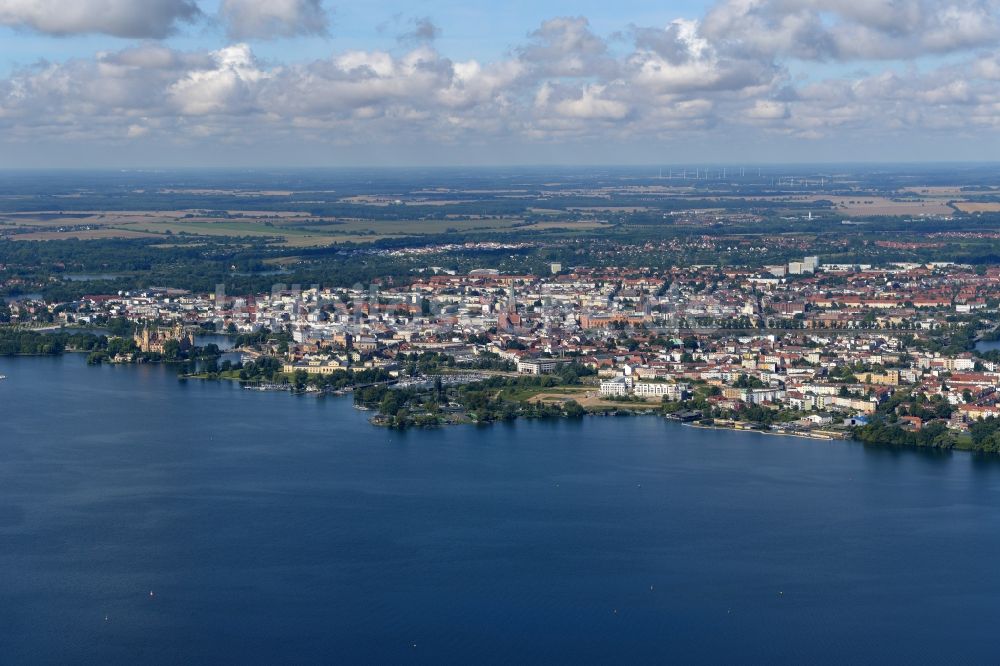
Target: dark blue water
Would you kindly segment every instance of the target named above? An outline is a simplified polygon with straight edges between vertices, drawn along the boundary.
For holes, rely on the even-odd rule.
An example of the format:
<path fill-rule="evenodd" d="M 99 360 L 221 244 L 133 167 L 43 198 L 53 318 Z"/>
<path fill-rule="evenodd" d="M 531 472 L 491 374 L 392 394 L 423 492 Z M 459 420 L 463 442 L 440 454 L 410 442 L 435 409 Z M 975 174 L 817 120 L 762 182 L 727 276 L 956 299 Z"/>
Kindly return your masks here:
<path fill-rule="evenodd" d="M 0 478 L 0 663 L 27 663 L 992 663 L 998 661 L 995 622 L 1000 606 L 1000 465 L 957 454 L 941 457 L 865 449 L 859 445 L 690 429 L 653 418 L 604 418 L 401 433 L 372 428 L 346 399 L 242 391 L 226 383 L 179 382 L 163 367 L 86 367 L 81 357 L 0 360 Z"/>
<path fill-rule="evenodd" d="M 1000 341 L 981 341 L 976 344 L 976 350 L 979 351 L 986 352 L 1000 349 Z"/>
<path fill-rule="evenodd" d="M 123 274 L 108 273 L 94 274 L 81 273 L 79 274 L 63 274 L 62 278 L 67 281 L 72 282 L 80 282 L 103 281 L 115 280 L 126 276 Z"/>
<path fill-rule="evenodd" d="M 29 293 L 27 294 L 21 294 L 16 296 L 4 297 L 4 301 L 8 304 L 31 300 L 40 300 L 44 297 L 39 293 Z"/>

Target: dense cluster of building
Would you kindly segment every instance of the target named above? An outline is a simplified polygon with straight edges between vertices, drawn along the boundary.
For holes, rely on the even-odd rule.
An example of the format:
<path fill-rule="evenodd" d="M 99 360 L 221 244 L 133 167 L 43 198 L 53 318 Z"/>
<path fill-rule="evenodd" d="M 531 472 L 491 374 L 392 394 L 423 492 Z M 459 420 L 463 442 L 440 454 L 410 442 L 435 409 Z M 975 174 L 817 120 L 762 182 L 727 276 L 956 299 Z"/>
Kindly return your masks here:
<path fill-rule="evenodd" d="M 557 372 L 562 363 L 584 363 L 597 371 L 599 394 L 605 398 L 679 402 L 691 396 L 693 384 L 717 386 L 710 399 L 715 406 L 757 405 L 861 419 L 902 388 L 954 404 L 953 427 L 1000 413 L 1000 367 L 965 350 L 942 353 L 923 343 L 938 335 L 993 321 L 999 295 L 1000 267 L 980 270 L 956 264 L 898 264 L 882 267 L 820 263 L 814 256 L 787 265 L 752 268 L 697 266 L 665 270 L 565 268 L 555 263 L 548 275 L 509 275 L 485 268 L 460 275 L 429 269 L 405 286 L 374 285 L 355 289 L 278 287 L 258 295 L 194 294 L 172 290 L 92 296 L 56 308 L 64 324 L 86 324 L 121 316 L 141 325 L 136 341 L 145 351 L 172 339 L 190 345 L 186 331 L 196 328 L 245 333 L 265 330 L 289 332 L 291 343 L 258 350 L 284 359 L 285 370 L 319 374 L 378 367 L 395 370 L 399 354 L 434 350 L 465 361 L 487 353 L 512 361 L 519 373 L 535 375 Z M 14 320 L 31 319 L 36 308 L 57 306 L 28 302 L 11 306 Z"/>

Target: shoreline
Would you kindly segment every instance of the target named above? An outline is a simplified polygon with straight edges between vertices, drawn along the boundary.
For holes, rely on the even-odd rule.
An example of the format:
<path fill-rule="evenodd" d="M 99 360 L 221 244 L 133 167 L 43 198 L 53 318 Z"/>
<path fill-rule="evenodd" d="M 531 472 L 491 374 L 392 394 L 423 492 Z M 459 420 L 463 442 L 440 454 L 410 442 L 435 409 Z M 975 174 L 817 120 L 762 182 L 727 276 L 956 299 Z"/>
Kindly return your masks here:
<path fill-rule="evenodd" d="M 838 437 L 831 435 L 827 436 L 825 435 L 801 433 L 785 432 L 747 428 L 730 427 L 730 426 L 703 425 L 696 423 L 682 423 L 683 426 L 707 430 L 719 430 L 746 433 L 755 433 L 765 435 L 784 437 L 790 437 L 820 441 L 861 441 L 849 436 Z M 844 433 L 846 436 L 850 433 Z"/>
<path fill-rule="evenodd" d="M 852 436 L 849 432 L 798 433 L 721 425 L 705 425 L 695 422 L 684 422 L 674 419 L 670 419 L 668 414 L 657 413 L 652 407 L 648 410 L 630 410 L 626 408 L 613 411 L 603 410 L 593 412 L 589 411 L 582 416 L 592 417 L 655 416 L 681 425 L 703 430 L 721 430 L 742 433 L 755 433 L 764 435 L 832 442 L 851 442 L 883 449 L 902 449 L 921 450 L 923 447 L 909 446 L 893 446 L 869 443 Z M 511 420 L 481 421 L 465 420 L 425 425 L 413 425 L 408 428 L 426 429 L 465 425 L 483 426 L 522 421 L 539 420 L 540 417 L 518 416 Z M 279 388 L 257 389 L 266 391 L 288 393 L 292 395 L 305 395 L 309 394 L 325 397 L 346 397 L 352 392 L 352 388 L 335 391 L 312 390 L 296 391 L 293 386 Z M 65 350 L 63 354 L 20 354 L 0 356 L 0 359 L 55 358 L 71 354 L 79 356 L 86 350 Z M 216 377 L 212 378 L 194 375 L 178 375 L 177 380 L 198 379 L 205 381 L 226 381 L 244 384 L 244 380 L 232 377 Z M 394 426 L 375 422 L 379 415 L 366 419 L 371 427 L 382 428 L 393 428 Z M 982 452 L 964 447 L 954 447 L 945 451 L 963 451 L 973 454 L 981 454 Z M 167 367 L 176 363 L 161 360 L 147 363 Z M 354 407 L 360 411 L 375 411 L 370 408 L 355 404 Z M 114 364 L 107 365 L 124 366 L 144 365 L 142 363 L 128 363 Z M 565 420 L 570 418 L 566 415 L 546 417 L 552 419 Z M 249 390 L 254 387 L 243 386 Z"/>
<path fill-rule="evenodd" d="M 670 414 L 659 413 L 655 405 L 640 406 L 632 404 L 633 410 L 623 406 L 614 410 L 602 409 L 592 411 L 588 410 L 583 416 L 590 417 L 622 417 L 653 416 L 676 422 L 680 425 L 706 430 L 722 430 L 736 432 L 747 432 L 773 436 L 788 437 L 818 441 L 858 441 L 847 433 L 812 434 L 715 425 L 702 425 L 696 422 L 685 422 L 670 418 Z M 282 392 L 297 395 L 311 394 L 321 396 L 345 397 L 353 392 L 354 386 L 333 391 L 319 390 L 296 391 L 291 384 L 282 384 L 259 388 L 250 385 L 246 380 L 227 376 L 207 377 L 202 372 L 178 376 L 181 380 L 194 379 L 205 381 L 221 381 L 238 382 L 244 389 L 272 392 Z M 421 426 L 417 425 L 408 426 L 424 429 L 438 428 L 462 425 L 491 425 L 503 421 L 477 421 L 465 419 L 461 420 Z M 368 421 L 373 427 L 386 428 L 396 427 L 377 420 L 387 418 L 370 407 L 359 405 L 353 405 L 359 410 L 376 412 Z M 537 420 L 537 417 L 517 416 L 512 421 Z M 550 418 L 566 419 L 571 418 L 566 416 L 554 416 Z"/>

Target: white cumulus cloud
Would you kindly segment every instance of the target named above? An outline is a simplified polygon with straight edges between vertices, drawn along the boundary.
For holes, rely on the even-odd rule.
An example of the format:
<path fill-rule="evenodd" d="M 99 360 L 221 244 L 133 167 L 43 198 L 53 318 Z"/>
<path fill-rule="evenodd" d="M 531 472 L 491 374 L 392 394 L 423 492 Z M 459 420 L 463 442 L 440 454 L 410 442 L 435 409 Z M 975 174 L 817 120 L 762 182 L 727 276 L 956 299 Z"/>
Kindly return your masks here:
<path fill-rule="evenodd" d="M 203 14 L 194 0 L 0 0 L 0 25 L 30 30 L 60 36 L 79 34 L 97 33 L 126 38 L 163 38 L 175 31 L 179 23 L 193 22 Z"/>
<path fill-rule="evenodd" d="M 421 36 L 401 40 L 394 48 L 335 50 L 323 58 L 281 63 L 257 58 L 250 45 L 237 39 L 222 48 L 184 51 L 150 41 L 63 62 L 41 62 L 0 78 L 0 141 L 32 143 L 38 136 L 69 142 L 167 142 L 209 147 L 223 142 L 352 146 L 423 142 L 430 145 L 602 144 L 744 139 L 810 141 L 845 138 L 877 146 L 888 138 L 1000 131 L 1000 48 L 982 45 L 996 28 L 993 0 L 942 0 L 936 12 L 923 0 L 721 0 L 700 20 L 678 19 L 661 26 L 634 27 L 610 37 L 597 34 L 584 17 L 558 17 L 544 22 L 500 58 L 452 60 L 434 37 L 437 28 L 415 19 L 409 23 Z M 302 27 L 302 11 L 323 11 L 319 2 L 253 3 L 225 0 L 223 12 L 249 8 L 280 17 L 279 28 L 255 14 L 247 33 L 270 36 L 320 29 Z M 866 60 L 864 74 L 832 66 L 821 76 L 801 77 L 803 62 L 809 59 Z M 913 64 L 908 53 L 951 53 L 948 59 Z"/>
<path fill-rule="evenodd" d="M 923 55 L 989 46 L 1000 39 L 1000 2 L 996 0 L 721 0 L 705 15 L 701 31 L 704 36 L 735 53 L 748 57 L 788 56 L 806 59 L 858 60 L 911 58 Z"/>
<path fill-rule="evenodd" d="M 320 0 L 222 0 L 219 11 L 219 16 L 225 24 L 230 37 L 237 40 L 257 38 L 268 39 L 309 35 L 326 35 L 329 29 L 329 17 Z"/>

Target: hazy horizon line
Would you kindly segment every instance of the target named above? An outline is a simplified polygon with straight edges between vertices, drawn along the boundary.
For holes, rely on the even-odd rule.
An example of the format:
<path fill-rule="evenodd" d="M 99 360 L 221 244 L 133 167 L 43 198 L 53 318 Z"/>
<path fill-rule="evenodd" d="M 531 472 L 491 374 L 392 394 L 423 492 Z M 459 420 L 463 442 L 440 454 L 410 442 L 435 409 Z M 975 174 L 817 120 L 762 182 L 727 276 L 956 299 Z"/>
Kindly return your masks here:
<path fill-rule="evenodd" d="M 0 166 L 0 172 L 38 172 L 42 171 L 91 172 L 156 172 L 179 171 L 282 171 L 315 170 L 343 171 L 352 170 L 447 170 L 464 169 L 475 170 L 508 169 L 606 169 L 731 168 L 822 167 L 869 167 L 960 166 L 1000 166 L 1000 160 L 942 160 L 852 161 L 806 161 L 750 162 L 728 161 L 697 162 L 599 163 L 575 164 L 559 162 L 532 164 L 506 163 L 491 164 L 407 165 L 362 164 L 356 165 L 265 165 L 243 166 L 199 166 L 195 165 L 165 166 L 34 166 L 28 167 Z"/>

